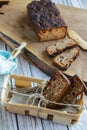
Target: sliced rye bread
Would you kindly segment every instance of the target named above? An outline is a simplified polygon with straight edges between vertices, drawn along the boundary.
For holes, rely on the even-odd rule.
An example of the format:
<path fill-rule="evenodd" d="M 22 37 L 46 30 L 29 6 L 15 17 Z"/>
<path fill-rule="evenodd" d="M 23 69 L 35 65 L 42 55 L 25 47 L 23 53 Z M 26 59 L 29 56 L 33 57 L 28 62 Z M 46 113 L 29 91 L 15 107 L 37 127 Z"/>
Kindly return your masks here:
<path fill-rule="evenodd" d="M 54 73 L 54 74 L 49 81 L 43 91 L 43 96 L 46 97 L 44 98 L 53 102 L 58 102 L 60 99 L 65 93 L 70 85 L 70 82 L 67 78 L 62 72 L 58 71 Z M 55 105 L 53 104 L 49 104 L 51 103 L 47 104 L 47 107 L 53 108 Z"/>
<path fill-rule="evenodd" d="M 66 70 L 70 65 L 73 61 L 74 59 L 75 61 L 75 59 L 79 54 L 79 48 L 78 47 L 74 47 L 74 48 L 66 50 L 60 54 L 56 56 L 53 60 L 54 65 L 58 67 L 58 68 L 62 70 Z"/>
<path fill-rule="evenodd" d="M 64 96 L 61 98 L 60 102 L 63 103 L 72 103 L 73 101 L 76 97 L 84 92 L 86 87 L 85 83 L 76 75 L 75 75 L 70 79 L 71 83 L 70 87 L 68 88 Z"/>
<path fill-rule="evenodd" d="M 65 50 L 68 49 L 75 47 L 77 45 L 77 41 L 76 43 L 73 39 L 66 39 L 66 40 L 58 42 L 55 44 L 53 44 L 49 46 L 46 48 L 47 52 L 50 56 L 56 56 L 54 55 L 59 54 Z"/>

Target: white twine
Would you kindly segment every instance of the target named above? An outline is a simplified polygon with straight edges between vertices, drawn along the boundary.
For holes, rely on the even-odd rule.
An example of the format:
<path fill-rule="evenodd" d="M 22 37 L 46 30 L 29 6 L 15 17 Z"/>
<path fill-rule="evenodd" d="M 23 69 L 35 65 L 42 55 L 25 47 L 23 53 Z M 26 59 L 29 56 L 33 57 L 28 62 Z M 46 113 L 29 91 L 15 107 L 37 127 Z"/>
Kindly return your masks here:
<path fill-rule="evenodd" d="M 29 97 L 27 100 L 29 101 L 26 101 L 26 104 L 28 104 L 28 103 L 32 97 L 33 99 L 34 97 L 32 104 L 33 105 L 34 104 L 36 99 L 39 98 L 40 98 L 40 100 L 45 102 L 46 104 L 51 103 L 57 105 L 63 106 L 74 107 L 78 107 L 79 109 L 84 108 L 86 108 L 84 106 L 80 105 L 72 104 L 68 104 L 55 102 L 45 99 L 45 98 L 42 94 L 43 91 L 45 86 L 41 88 L 43 89 L 42 90 L 40 94 L 35 92 L 36 93 L 30 94 L 26 94 L 20 93 L 16 91 L 8 89 L 3 87 L 2 89 L 5 89 L 10 90 L 8 91 L 14 94 L 18 94 L 17 95 Z M 38 104 L 39 104 L 39 103 L 38 102 Z"/>

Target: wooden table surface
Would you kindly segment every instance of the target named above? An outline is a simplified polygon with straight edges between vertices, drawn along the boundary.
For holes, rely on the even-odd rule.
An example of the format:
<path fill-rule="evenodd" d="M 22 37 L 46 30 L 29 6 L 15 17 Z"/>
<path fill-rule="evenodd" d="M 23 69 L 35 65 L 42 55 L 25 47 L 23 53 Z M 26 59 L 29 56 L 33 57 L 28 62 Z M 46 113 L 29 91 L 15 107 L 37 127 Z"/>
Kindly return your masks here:
<path fill-rule="evenodd" d="M 16 114 L 12 114 L 8 112 L 5 111 L 1 106 L 0 104 L 0 130 L 62 130 L 60 129 L 67 130 L 86 130 L 87 128 L 87 96 L 85 96 L 85 109 L 80 118 L 77 124 L 71 126 L 67 126 L 54 123 L 51 122 L 51 121 L 38 118 L 30 116 L 24 116 Z M 44 79 L 48 79 L 51 78 L 37 68 L 34 64 L 31 63 L 31 61 L 29 62 L 22 57 L 20 56 L 18 56 L 18 67 L 16 71 L 15 70 L 15 74 L 22 75 L 30 76 Z M 80 8 L 87 9 L 87 0 L 52 0 L 56 3 L 63 4 L 63 5 L 67 5 Z M 0 42 L 0 48 L 1 50 L 5 50 L 12 51 L 6 44 L 1 41 Z M 0 80 L 0 87 L 2 87 L 1 77 Z"/>

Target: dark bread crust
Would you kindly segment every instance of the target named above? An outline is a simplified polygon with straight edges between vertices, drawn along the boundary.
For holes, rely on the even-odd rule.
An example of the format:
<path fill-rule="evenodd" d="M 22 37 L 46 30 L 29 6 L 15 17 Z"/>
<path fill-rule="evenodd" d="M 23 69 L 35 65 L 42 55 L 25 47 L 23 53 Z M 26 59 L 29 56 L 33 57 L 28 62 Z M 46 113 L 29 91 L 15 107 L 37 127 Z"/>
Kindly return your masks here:
<path fill-rule="evenodd" d="M 60 102 L 65 103 L 71 103 L 78 95 L 82 94 L 85 90 L 86 86 L 82 80 L 76 75 L 75 75 L 71 78 L 70 82 L 71 80 L 71 84 L 64 96 L 62 98 Z"/>
<path fill-rule="evenodd" d="M 37 34 L 40 40 L 40 41 L 44 41 L 56 39 L 62 38 L 66 36 L 67 28 L 67 27 L 64 21 L 61 16 L 59 11 L 55 5 L 55 4 L 50 1 L 52 0 L 42 0 L 38 1 L 34 1 L 29 4 L 28 4 L 27 8 L 29 17 L 30 17 L 35 28 Z"/>
<path fill-rule="evenodd" d="M 66 40 L 58 42 L 49 46 L 46 48 L 47 52 L 50 56 L 54 56 L 58 54 L 59 54 L 67 49 L 70 49 L 76 46 L 77 46 L 77 42 L 76 42 L 72 39 L 66 39 Z"/>
<path fill-rule="evenodd" d="M 74 47 L 74 48 L 66 50 L 60 54 L 56 56 L 53 60 L 54 65 L 58 67 L 58 68 L 62 70 L 66 70 L 76 58 L 79 54 L 79 47 Z"/>
<path fill-rule="evenodd" d="M 48 100 L 49 100 L 53 102 L 58 102 L 65 93 L 70 85 L 70 82 L 67 78 L 62 72 L 58 71 L 55 73 L 54 74 L 51 78 L 46 86 L 43 91 L 43 96 Z M 48 108 L 48 106 L 52 108 L 56 106 L 53 104 L 50 105 L 49 103 L 47 106 Z"/>

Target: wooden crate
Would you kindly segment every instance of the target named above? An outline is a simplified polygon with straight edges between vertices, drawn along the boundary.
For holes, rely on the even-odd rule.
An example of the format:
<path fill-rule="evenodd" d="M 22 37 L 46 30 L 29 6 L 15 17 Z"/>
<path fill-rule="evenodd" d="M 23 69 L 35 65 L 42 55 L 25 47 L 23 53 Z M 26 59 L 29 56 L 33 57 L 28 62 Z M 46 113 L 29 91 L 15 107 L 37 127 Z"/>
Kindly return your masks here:
<path fill-rule="evenodd" d="M 5 110 L 10 112 L 26 115 L 30 115 L 38 117 L 45 119 L 49 119 L 53 121 L 54 122 L 66 125 L 70 125 L 76 123 L 78 120 L 81 114 L 83 109 L 81 109 L 77 112 L 79 113 L 73 114 L 69 113 L 58 110 L 50 109 L 42 107 L 37 108 L 39 107 L 37 106 L 26 104 L 21 104 L 9 103 L 9 98 L 11 95 L 11 86 L 9 84 L 9 80 L 11 79 L 15 79 L 15 83 L 16 87 L 31 87 L 32 82 L 34 83 L 41 84 L 45 80 L 34 78 L 29 77 L 14 75 L 9 75 L 5 80 L 3 85 L 1 97 L 1 101 L 3 106 L 4 106 Z M 82 94 L 80 99 L 77 103 L 78 105 L 82 105 L 83 107 L 84 103 L 84 95 Z"/>

